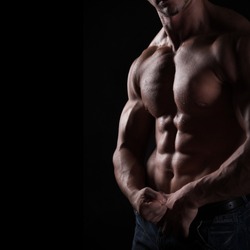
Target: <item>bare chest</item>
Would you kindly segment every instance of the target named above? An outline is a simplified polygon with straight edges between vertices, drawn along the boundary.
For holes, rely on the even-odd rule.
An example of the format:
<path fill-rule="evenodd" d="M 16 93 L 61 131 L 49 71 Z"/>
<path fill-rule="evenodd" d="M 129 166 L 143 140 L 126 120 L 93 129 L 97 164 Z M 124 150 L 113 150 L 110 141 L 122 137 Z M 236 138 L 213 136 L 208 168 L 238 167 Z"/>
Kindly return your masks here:
<path fill-rule="evenodd" d="M 215 61 L 208 50 L 189 51 L 184 49 L 179 51 L 176 55 L 160 51 L 156 51 L 151 57 L 146 60 L 142 67 L 140 81 L 141 94 L 144 104 L 151 114 L 157 117 L 164 115 L 175 114 L 178 110 L 184 113 L 193 114 L 210 110 L 223 106 L 222 103 L 225 103 L 228 98 L 228 94 L 222 83 L 218 78 L 216 72 L 217 68 Z"/>

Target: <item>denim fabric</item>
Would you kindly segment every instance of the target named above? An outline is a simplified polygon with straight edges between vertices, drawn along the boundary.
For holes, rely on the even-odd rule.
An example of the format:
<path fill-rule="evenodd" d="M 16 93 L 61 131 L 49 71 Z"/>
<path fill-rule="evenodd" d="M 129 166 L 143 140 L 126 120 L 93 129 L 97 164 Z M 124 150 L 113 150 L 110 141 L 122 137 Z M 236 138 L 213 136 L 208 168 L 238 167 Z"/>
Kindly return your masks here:
<path fill-rule="evenodd" d="M 170 235 L 163 235 L 157 226 L 145 220 L 139 215 L 135 213 L 136 221 L 132 250 L 250 250 L 250 202 L 231 212 L 211 218 L 199 218 L 199 213 L 191 225 L 188 239 L 177 239 Z"/>

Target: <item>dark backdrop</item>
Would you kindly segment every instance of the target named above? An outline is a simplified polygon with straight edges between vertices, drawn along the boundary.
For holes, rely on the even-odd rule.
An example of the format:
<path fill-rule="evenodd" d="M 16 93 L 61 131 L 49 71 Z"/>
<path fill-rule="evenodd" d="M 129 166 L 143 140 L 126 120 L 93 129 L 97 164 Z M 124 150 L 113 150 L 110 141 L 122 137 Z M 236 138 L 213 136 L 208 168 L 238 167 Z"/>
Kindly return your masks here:
<path fill-rule="evenodd" d="M 130 249 L 134 226 L 133 212 L 128 202 L 122 194 L 115 181 L 113 172 L 112 155 L 116 145 L 117 132 L 120 113 L 127 99 L 126 84 L 128 71 L 132 62 L 148 44 L 161 27 L 156 10 L 145 0 L 132 0 L 120 1 L 111 0 L 107 1 L 84 1 L 84 49 L 83 53 L 84 65 L 84 117 L 83 121 L 84 129 L 83 137 L 84 147 L 83 187 L 84 235 L 84 245 L 90 243 L 89 249 L 109 249 L 126 250 Z M 246 0 L 229 1 L 225 0 L 221 1 L 217 0 L 213 2 L 236 10 L 249 18 L 249 13 Z"/>

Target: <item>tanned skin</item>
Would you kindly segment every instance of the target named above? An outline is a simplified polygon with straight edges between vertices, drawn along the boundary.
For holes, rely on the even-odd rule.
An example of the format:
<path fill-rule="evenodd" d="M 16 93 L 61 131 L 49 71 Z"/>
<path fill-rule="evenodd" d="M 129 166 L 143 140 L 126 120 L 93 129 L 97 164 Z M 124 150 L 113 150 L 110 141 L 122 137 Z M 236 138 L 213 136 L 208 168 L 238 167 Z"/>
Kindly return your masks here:
<path fill-rule="evenodd" d="M 206 0 L 148 0 L 155 8 L 162 23 L 162 28 L 150 44 L 132 64 L 128 76 L 128 100 L 121 114 L 118 134 L 117 147 L 113 155 L 114 171 L 118 185 L 133 207 L 144 219 L 160 225 L 164 233 L 172 232 L 177 235 L 188 236 L 190 225 L 196 216 L 199 208 L 206 204 L 228 199 L 250 193 L 250 24 L 248 20 L 231 10 L 217 6 Z M 155 147 L 152 153 L 147 158 L 147 148 L 153 132 L 155 139 Z"/>

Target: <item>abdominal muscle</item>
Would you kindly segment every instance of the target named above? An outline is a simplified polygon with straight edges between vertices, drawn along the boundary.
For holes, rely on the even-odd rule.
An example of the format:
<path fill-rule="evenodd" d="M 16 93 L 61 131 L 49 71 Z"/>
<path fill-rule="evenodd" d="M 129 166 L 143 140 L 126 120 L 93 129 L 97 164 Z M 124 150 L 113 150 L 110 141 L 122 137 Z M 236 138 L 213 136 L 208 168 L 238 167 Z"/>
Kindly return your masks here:
<path fill-rule="evenodd" d="M 217 170 L 223 162 L 227 160 L 233 153 L 245 140 L 243 129 L 238 124 L 235 120 L 222 122 L 221 124 L 213 123 L 205 119 L 200 120 L 199 127 L 202 129 L 197 129 L 194 131 L 184 131 L 177 129 L 179 124 L 174 124 L 175 119 L 172 119 L 173 122 L 169 122 L 170 119 L 163 119 L 167 121 L 163 129 L 160 120 L 156 121 L 156 146 L 153 152 L 148 159 L 147 164 L 147 173 L 149 186 L 159 191 L 167 193 L 171 193 L 176 191 L 188 183 L 196 180 L 204 176 Z M 192 118 L 190 122 L 190 127 L 195 127 L 195 124 L 192 126 Z M 231 123 L 231 127 L 227 125 Z M 216 130 L 213 126 L 216 126 Z"/>

